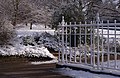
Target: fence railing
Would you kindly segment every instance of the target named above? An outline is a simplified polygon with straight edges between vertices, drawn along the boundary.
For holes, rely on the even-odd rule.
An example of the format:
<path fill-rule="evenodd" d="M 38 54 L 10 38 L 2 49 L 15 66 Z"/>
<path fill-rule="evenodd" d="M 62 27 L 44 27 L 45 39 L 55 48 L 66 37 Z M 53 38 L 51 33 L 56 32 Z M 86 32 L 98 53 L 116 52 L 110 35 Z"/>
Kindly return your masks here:
<path fill-rule="evenodd" d="M 97 22 L 92 22 L 88 24 L 86 22 L 83 24 L 79 23 L 79 24 L 74 23 L 73 25 L 71 22 L 68 24 L 64 21 L 64 17 L 63 17 L 62 21 L 59 25 L 58 28 L 59 44 L 60 48 L 59 53 L 59 63 L 68 64 L 66 63 L 73 64 L 81 64 L 88 65 L 92 67 L 95 67 L 99 69 L 109 68 L 112 69 L 116 69 L 120 70 L 120 35 L 120 23 L 116 23 L 116 19 L 113 23 L 110 23 L 108 20 L 107 23 L 105 23 L 103 21 L 96 23 Z"/>

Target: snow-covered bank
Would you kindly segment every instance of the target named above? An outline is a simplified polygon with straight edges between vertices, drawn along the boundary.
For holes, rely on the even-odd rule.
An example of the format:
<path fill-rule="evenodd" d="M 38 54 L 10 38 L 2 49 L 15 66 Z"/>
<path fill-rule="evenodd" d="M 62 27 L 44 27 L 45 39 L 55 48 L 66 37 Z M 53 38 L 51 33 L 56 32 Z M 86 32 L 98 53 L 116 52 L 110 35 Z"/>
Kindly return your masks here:
<path fill-rule="evenodd" d="M 0 47 L 0 55 L 4 55 L 3 56 L 7 55 L 11 56 L 9 55 L 22 55 L 30 57 L 43 57 L 56 58 L 53 56 L 54 55 L 50 53 L 47 49 L 48 48 L 46 48 L 42 46 L 43 47 L 37 46 L 26 46 L 22 45 L 18 46 L 12 46 L 8 45 L 10 46 Z"/>

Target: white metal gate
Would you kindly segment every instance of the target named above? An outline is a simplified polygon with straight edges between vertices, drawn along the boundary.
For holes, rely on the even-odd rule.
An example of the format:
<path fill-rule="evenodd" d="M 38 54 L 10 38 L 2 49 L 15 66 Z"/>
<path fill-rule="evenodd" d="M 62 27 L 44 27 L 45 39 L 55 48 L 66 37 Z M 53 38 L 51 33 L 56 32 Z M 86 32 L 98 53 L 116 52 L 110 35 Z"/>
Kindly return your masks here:
<path fill-rule="evenodd" d="M 83 25 L 81 22 L 78 24 L 76 24 L 76 21 L 73 25 L 71 22 L 68 24 L 64 21 L 64 17 L 62 17 L 62 22 L 60 23 L 57 31 L 58 31 L 60 51 L 59 49 L 59 63 L 65 64 L 69 63 L 70 64 L 81 64 L 93 67 L 98 69 L 102 69 L 107 68 L 120 70 L 120 64 L 119 66 L 120 58 L 120 23 L 116 23 L 116 19 L 113 23 L 110 23 L 108 20 L 105 24 L 103 21 L 97 23 L 92 21 L 89 24 L 85 22 Z"/>

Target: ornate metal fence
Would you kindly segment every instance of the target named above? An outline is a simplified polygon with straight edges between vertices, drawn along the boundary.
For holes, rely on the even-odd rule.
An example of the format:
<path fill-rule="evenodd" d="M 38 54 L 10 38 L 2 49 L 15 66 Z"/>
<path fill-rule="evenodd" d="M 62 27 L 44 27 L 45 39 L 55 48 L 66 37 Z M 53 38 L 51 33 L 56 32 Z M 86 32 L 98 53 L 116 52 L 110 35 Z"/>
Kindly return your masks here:
<path fill-rule="evenodd" d="M 102 69 L 107 68 L 120 70 L 120 35 L 120 23 L 116 23 L 116 19 L 113 23 L 110 23 L 108 20 L 105 24 L 103 21 L 97 23 L 92 21 L 89 24 L 85 22 L 83 25 L 81 22 L 78 24 L 75 22 L 74 24 L 70 22 L 68 25 L 64 20 L 64 16 L 62 19 L 62 21 L 59 25 L 58 28 L 59 44 L 60 48 L 59 49 L 59 63 L 66 64 L 81 64 L 93 67 L 98 69 Z"/>

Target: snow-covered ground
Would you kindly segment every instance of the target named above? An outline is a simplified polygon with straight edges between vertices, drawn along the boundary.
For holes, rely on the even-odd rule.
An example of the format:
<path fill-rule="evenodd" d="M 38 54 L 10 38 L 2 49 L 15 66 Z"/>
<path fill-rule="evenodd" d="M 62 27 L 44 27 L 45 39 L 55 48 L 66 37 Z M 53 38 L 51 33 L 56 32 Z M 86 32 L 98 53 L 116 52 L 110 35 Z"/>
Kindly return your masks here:
<path fill-rule="evenodd" d="M 120 78 L 120 77 L 108 75 L 102 74 L 96 74 L 85 71 L 77 70 L 73 70 L 69 68 L 60 68 L 54 71 L 57 72 L 58 72 L 64 75 L 70 76 L 74 78 Z"/>
<path fill-rule="evenodd" d="M 115 61 L 113 60 L 111 61 L 110 62 L 110 66 L 113 66 L 110 68 L 103 68 L 102 70 L 98 70 L 96 67 L 94 68 L 90 66 L 82 64 L 73 64 L 69 63 L 63 64 L 66 66 L 70 66 L 71 68 L 59 68 L 56 70 L 54 71 L 57 72 L 58 72 L 62 74 L 70 76 L 74 78 L 120 78 L 120 77 L 111 75 L 112 74 L 116 75 L 120 75 L 120 67 L 119 69 L 120 65 L 119 67 L 120 63 L 120 60 L 117 60 L 117 69 L 114 69 Z M 109 73 L 107 74 L 98 74 L 92 73 L 88 71 L 76 70 L 71 69 L 73 67 L 74 67 L 80 68 L 81 70 L 81 68 L 90 70 L 90 71 L 98 73 L 102 72 L 105 73 Z M 106 67 L 107 63 L 108 62 L 103 62 L 104 67 Z M 63 65 L 62 63 L 58 63 L 59 65 Z"/>
<path fill-rule="evenodd" d="M 51 28 L 47 26 L 46 25 L 46 29 L 45 26 L 42 24 L 33 24 L 32 26 L 32 30 L 51 30 Z M 27 26 L 23 24 L 18 24 L 15 29 L 18 30 L 30 30 L 30 25 L 29 22 Z"/>
<path fill-rule="evenodd" d="M 109 30 L 109 35 L 110 33 L 109 38 L 115 38 L 115 30 Z M 108 38 L 108 37 L 107 33 L 108 35 L 108 30 L 107 29 L 103 29 L 103 34 L 107 34 L 102 36 L 106 37 L 104 38 Z M 116 35 L 117 33 L 116 38 L 120 38 L 120 31 L 117 30 L 116 33 Z M 102 29 L 99 29 L 100 34 L 102 34 Z M 96 30 L 97 32 L 97 29 Z"/>
<path fill-rule="evenodd" d="M 29 24 L 28 26 L 22 25 L 18 25 L 16 28 L 16 32 L 18 36 L 34 36 L 36 34 L 40 35 L 41 33 L 46 32 L 51 33 L 49 34 L 54 35 L 55 30 L 50 28 L 51 27 L 46 26 L 48 27 L 46 29 L 45 26 L 40 24 L 36 24 L 36 26 L 34 23 L 32 27 L 34 27 L 30 30 Z"/>
<path fill-rule="evenodd" d="M 38 35 L 39 35 L 44 32 L 47 32 L 51 34 L 52 35 L 54 35 L 55 30 L 16 30 L 17 34 L 19 37 L 22 36 L 33 36 L 37 34 Z"/>

